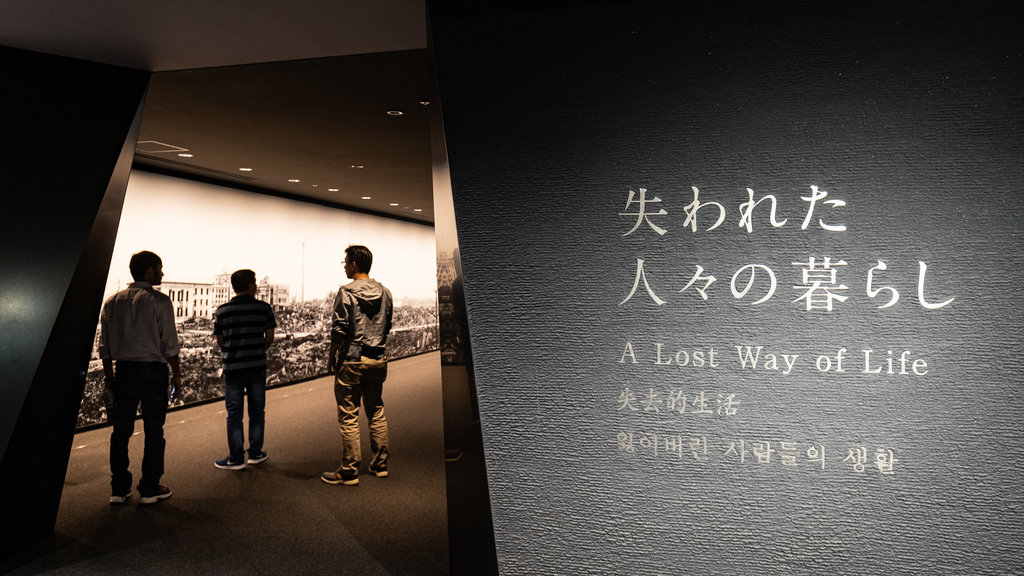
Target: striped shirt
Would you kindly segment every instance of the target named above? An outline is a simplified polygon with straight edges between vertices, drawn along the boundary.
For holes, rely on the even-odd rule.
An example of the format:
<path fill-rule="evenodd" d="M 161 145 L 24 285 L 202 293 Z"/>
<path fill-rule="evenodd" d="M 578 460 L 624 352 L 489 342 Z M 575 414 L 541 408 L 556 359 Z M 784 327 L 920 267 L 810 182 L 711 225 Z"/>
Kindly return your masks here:
<path fill-rule="evenodd" d="M 256 299 L 250 295 L 238 295 L 215 310 L 213 334 L 221 336 L 223 340 L 221 354 L 225 371 L 266 366 L 266 352 L 264 344 L 264 337 L 266 330 L 276 328 L 276 322 L 271 306 L 265 302 Z"/>

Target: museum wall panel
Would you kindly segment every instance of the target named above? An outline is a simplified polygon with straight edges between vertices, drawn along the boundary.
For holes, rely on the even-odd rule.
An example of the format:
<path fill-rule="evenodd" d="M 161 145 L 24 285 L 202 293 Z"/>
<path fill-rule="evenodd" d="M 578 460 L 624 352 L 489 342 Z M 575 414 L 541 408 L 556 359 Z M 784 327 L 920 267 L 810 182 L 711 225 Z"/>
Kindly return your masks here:
<path fill-rule="evenodd" d="M 485 7 L 443 1 L 430 6 L 499 567 L 503 574 L 832 574 L 1015 573 L 1024 558 L 1021 430 L 1022 258 L 1019 215 L 1024 207 L 1024 45 L 1012 3 L 977 5 L 810 3 L 720 5 L 650 2 L 595 2 Z"/>
<path fill-rule="evenodd" d="M 0 365 L 4 366 L 0 386 L 0 503 L 6 524 L 13 529 L 0 547 L 3 558 L 52 531 L 73 436 L 88 353 L 137 135 L 148 73 L 0 47 L 0 67 L 4 75 L 2 132 L 6 145 L 0 163 L 3 182 L 4 224 L 0 229 Z"/>

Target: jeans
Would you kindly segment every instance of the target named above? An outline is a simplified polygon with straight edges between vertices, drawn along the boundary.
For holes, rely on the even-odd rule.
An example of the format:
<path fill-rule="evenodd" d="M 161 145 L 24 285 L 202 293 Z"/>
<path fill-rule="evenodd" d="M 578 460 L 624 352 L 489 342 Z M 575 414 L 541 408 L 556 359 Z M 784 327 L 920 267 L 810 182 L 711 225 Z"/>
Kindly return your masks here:
<path fill-rule="evenodd" d="M 248 401 L 249 433 L 249 455 L 255 458 L 261 455 L 264 439 L 266 392 L 266 367 L 254 367 L 235 370 L 224 370 L 224 392 L 227 415 L 227 436 L 230 460 L 237 462 L 244 460 L 243 406 L 247 397 Z"/>
<path fill-rule="evenodd" d="M 343 452 L 342 463 L 337 472 L 346 477 L 357 476 L 361 461 L 360 433 L 358 422 L 360 400 L 366 412 L 370 437 L 370 447 L 372 452 L 371 467 L 377 469 L 387 469 L 389 450 L 388 426 L 383 412 L 382 387 L 387 375 L 387 362 L 363 356 L 359 362 L 344 362 L 335 377 L 335 394 L 338 407 L 338 421 L 343 443 Z"/>
<path fill-rule="evenodd" d="M 129 493 L 133 479 L 129 467 L 129 441 L 134 432 L 136 417 L 140 404 L 144 431 L 144 449 L 141 478 L 137 488 L 142 493 L 153 491 L 157 487 L 164 470 L 165 441 L 163 433 L 168 401 L 169 370 L 166 364 L 158 362 L 139 362 L 117 361 L 112 386 L 116 407 L 112 416 L 113 427 L 110 443 L 110 461 L 112 494 L 121 495 Z"/>

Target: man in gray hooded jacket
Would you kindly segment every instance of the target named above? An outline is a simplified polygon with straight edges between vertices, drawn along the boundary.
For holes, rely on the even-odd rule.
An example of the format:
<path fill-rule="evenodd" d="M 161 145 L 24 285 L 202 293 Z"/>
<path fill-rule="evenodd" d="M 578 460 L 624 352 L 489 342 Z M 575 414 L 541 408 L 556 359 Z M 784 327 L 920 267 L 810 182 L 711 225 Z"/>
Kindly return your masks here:
<path fill-rule="evenodd" d="M 328 369 L 335 374 L 335 395 L 337 400 L 339 425 L 343 441 L 342 463 L 336 471 L 322 473 L 321 479 L 328 484 L 357 485 L 361 459 L 358 419 L 360 402 L 364 405 L 368 422 L 372 455 L 367 471 L 378 477 L 388 477 L 388 426 L 383 411 L 382 386 L 387 374 L 386 342 L 392 326 L 393 301 L 388 289 L 368 275 L 372 262 L 372 254 L 366 246 L 352 245 L 347 248 L 344 264 L 346 275 L 352 282 L 341 287 L 335 300 L 328 365 Z"/>

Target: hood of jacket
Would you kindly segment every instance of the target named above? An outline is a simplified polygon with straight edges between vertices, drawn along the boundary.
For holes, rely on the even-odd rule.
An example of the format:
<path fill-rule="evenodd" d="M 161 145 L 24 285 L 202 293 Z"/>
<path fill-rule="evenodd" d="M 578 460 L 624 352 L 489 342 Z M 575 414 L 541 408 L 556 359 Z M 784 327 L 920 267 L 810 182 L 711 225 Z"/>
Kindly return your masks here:
<path fill-rule="evenodd" d="M 357 279 L 343 287 L 358 300 L 363 307 L 368 304 L 379 308 L 383 301 L 386 291 L 384 285 L 373 279 Z"/>

